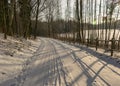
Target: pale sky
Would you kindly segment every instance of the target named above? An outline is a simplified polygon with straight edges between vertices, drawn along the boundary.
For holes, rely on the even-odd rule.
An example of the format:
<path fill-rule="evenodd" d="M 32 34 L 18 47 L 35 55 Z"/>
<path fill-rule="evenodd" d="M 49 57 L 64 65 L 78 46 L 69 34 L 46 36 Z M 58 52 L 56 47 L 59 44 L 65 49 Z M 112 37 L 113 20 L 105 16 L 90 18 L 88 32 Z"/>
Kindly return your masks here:
<path fill-rule="evenodd" d="M 67 4 L 67 0 L 61 0 L 62 12 L 62 16 L 65 20 L 65 13 Z M 73 9 L 74 1 L 76 0 L 70 0 L 70 5 L 71 9 L 70 12 L 71 10 L 71 15 L 69 16 L 73 17 Z"/>
<path fill-rule="evenodd" d="M 65 18 L 66 4 L 67 0 L 61 0 L 61 5 L 62 3 L 61 7 L 62 5 L 62 17 Z M 105 2 L 103 3 L 107 2 L 108 4 L 113 0 L 102 0 L 101 6 L 102 6 L 101 10 L 101 14 L 100 14 L 102 18 L 103 16 L 103 10 L 105 12 L 106 7 L 105 9 L 104 5 L 106 5 L 102 3 Z M 99 12 L 100 0 L 96 0 L 97 1 L 96 10 L 96 16 L 99 16 Z M 70 3 L 71 7 L 71 16 L 73 19 L 73 11 L 74 1 L 77 1 L 75 0 L 70 0 L 71 5 Z M 116 14 L 118 10 L 118 7 L 116 7 L 115 11 L 114 9 L 113 17 L 116 17 Z M 95 9 L 94 6 L 95 0 L 94 0 L 93 1 L 93 11 Z M 82 10 L 86 11 L 84 10 L 87 8 L 86 5 L 87 4 L 83 5 L 86 7 Z M 120 0 L 114 0 L 115 3 L 119 1 Z M 85 13 L 86 14 L 88 14 L 87 10 Z M 84 0 L 85 3 L 87 0 Z M 91 17 L 95 15 L 93 13 L 93 15 Z M 104 16 L 106 16 L 105 14 Z"/>

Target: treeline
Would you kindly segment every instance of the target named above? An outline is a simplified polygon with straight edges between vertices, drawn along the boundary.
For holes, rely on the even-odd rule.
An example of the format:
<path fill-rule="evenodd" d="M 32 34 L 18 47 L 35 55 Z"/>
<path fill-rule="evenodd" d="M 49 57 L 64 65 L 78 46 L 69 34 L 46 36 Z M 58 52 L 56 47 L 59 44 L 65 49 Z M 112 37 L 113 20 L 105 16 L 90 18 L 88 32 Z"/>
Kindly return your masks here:
<path fill-rule="evenodd" d="M 76 42 L 88 45 L 94 45 L 99 46 L 100 44 L 104 45 L 104 47 L 108 49 L 111 45 L 111 48 L 112 52 L 116 45 L 119 50 L 120 31 L 119 27 L 120 21 L 119 23 L 120 15 L 120 0 L 69 0 L 63 0 L 65 1 L 59 0 L 0 0 L 0 32 L 4 33 L 4 38 L 6 39 L 8 34 L 9 35 L 17 37 L 31 38 L 31 35 L 35 40 L 37 35 L 49 37 L 56 38 L 66 41 Z"/>
<path fill-rule="evenodd" d="M 71 40 L 74 42 L 82 43 L 83 44 L 87 43 L 87 45 L 91 44 L 95 45 L 94 40 L 98 40 L 96 41 L 97 45 L 99 45 L 99 41 L 99 40 L 103 40 L 105 42 L 101 44 L 103 44 L 105 48 L 107 48 L 111 45 L 115 45 L 115 40 L 117 40 L 117 45 L 119 45 L 118 39 L 119 40 L 120 39 L 119 20 L 120 4 L 120 0 L 76 0 L 73 2 L 73 0 L 65 0 L 64 3 L 65 4 L 61 3 L 61 0 L 0 0 L 0 32 L 4 33 L 4 38 L 6 39 L 8 34 L 9 35 L 17 37 L 31 38 L 31 35 L 35 39 L 37 35 L 42 36 L 50 37 L 67 40 Z M 71 7 L 71 3 L 73 3 L 73 4 Z M 109 41 L 113 40 L 112 41 L 112 42 Z M 64 10 L 63 8 L 64 5 Z"/>
<path fill-rule="evenodd" d="M 97 51 L 97 47 L 101 47 L 105 49 L 105 50 L 109 50 L 111 51 L 111 55 L 113 55 L 113 51 L 115 50 L 119 50 L 120 48 L 120 31 L 119 27 L 120 22 L 119 21 L 120 17 L 119 12 L 120 14 L 120 0 L 75 0 L 74 4 L 74 8 L 73 9 L 71 8 L 70 3 L 72 3 L 72 1 L 71 0 L 67 0 L 66 4 L 65 19 L 68 24 L 66 26 L 66 33 L 64 33 L 58 34 L 58 38 L 64 41 L 70 41 L 68 42 L 83 44 L 89 46 L 95 46 Z M 72 30 L 70 29 L 71 25 L 69 21 L 71 20 L 70 10 L 73 10 L 74 16 L 73 20 L 75 20 L 77 24 L 76 25 L 76 29 L 72 29 Z M 71 30 L 71 32 L 67 32 L 70 31 Z"/>
<path fill-rule="evenodd" d="M 49 22 L 43 21 L 38 21 L 38 27 L 37 25 L 38 28 L 36 32 L 37 36 L 49 37 L 49 34 L 51 34 L 52 37 L 53 32 L 52 31 L 54 31 L 56 35 L 59 34 L 72 33 L 74 31 L 76 31 L 76 34 L 78 32 L 75 30 L 77 30 L 77 22 L 73 20 L 71 20 L 68 22 L 62 19 L 61 20 L 57 20 L 52 22 L 53 27 L 51 28 L 54 29 L 50 31 L 52 32 L 47 31 L 49 30 L 48 23 Z M 84 29 L 85 30 L 97 30 L 95 29 L 99 27 L 100 30 L 105 30 L 106 29 L 105 26 L 106 23 L 96 24 L 92 25 L 94 24 L 87 23 L 83 23 Z M 119 31 L 120 25 L 119 26 L 120 22 L 119 21 L 115 21 L 111 23 L 111 30 L 112 28 L 112 31 L 116 24 L 116 31 L 118 29 Z M 35 21 L 32 21 L 32 27 L 34 30 Z M 107 25 L 109 26 L 110 24 L 108 21 Z M 69 30 L 67 26 L 69 25 Z M 33 33 L 35 31 L 32 31 L 32 35 Z"/>
<path fill-rule="evenodd" d="M 0 0 L 0 32 L 4 33 L 4 38 L 7 39 L 7 35 L 9 35 L 19 37 L 29 38 L 33 35 L 35 39 L 37 35 L 38 21 L 41 21 L 41 18 L 44 18 L 40 16 L 48 17 L 47 18 L 47 20 L 50 16 L 50 9 L 52 9 L 53 4 L 55 7 L 55 3 L 57 3 L 57 0 Z M 31 21 L 35 21 L 34 22 L 34 26 L 32 26 L 33 24 L 32 24 L 33 22 Z"/>
<path fill-rule="evenodd" d="M 76 22 L 74 21 L 70 21 L 71 23 L 66 22 L 66 21 L 62 19 L 60 20 L 53 21 L 51 22 L 52 28 L 49 27 L 49 23 L 45 21 L 40 21 L 38 22 L 38 26 L 36 27 L 38 27 L 37 31 L 37 35 L 40 36 L 49 37 L 53 37 L 53 38 L 57 36 L 59 34 L 73 32 L 73 28 L 74 29 L 78 28 L 76 26 Z M 34 28 L 35 22 L 36 21 L 32 21 L 32 28 Z M 70 25 L 70 27 L 68 30 L 67 26 Z"/>
<path fill-rule="evenodd" d="M 4 37 L 6 40 L 7 36 L 7 35 L 16 36 L 23 36 L 24 38 L 28 38 L 26 37 L 30 36 L 30 31 L 31 27 L 30 29 L 31 25 L 30 27 L 31 23 L 30 25 L 31 21 L 31 12 L 32 8 L 31 7 L 30 0 L 0 0 L 0 30 L 3 34 L 4 32 Z"/>

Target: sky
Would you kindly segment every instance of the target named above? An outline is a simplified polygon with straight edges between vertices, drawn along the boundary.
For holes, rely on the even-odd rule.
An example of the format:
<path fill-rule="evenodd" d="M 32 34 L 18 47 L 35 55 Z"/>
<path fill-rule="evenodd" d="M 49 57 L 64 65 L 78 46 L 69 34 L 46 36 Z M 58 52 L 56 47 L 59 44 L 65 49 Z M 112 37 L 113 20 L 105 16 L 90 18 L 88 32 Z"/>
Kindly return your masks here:
<path fill-rule="evenodd" d="M 65 18 L 66 14 L 65 16 L 66 8 L 67 3 L 66 5 L 67 0 L 61 0 L 62 12 L 62 18 L 64 18 L 65 20 L 66 16 Z M 101 11 L 101 15 L 100 13 L 101 17 L 101 21 L 102 19 L 102 17 L 107 15 L 103 15 L 103 10 L 105 12 L 106 7 L 105 9 L 104 5 L 106 4 L 102 4 L 106 2 L 108 3 L 108 4 L 112 2 L 112 0 L 102 0 L 101 7 L 102 5 Z M 76 0 L 70 0 L 71 11 L 71 15 L 70 15 L 72 19 L 73 17 L 73 10 L 75 12 L 73 9 L 74 5 Z M 96 9 L 96 14 L 98 20 L 99 12 L 100 0 L 96 0 L 97 2 Z M 114 17 L 118 16 L 116 14 L 118 11 L 118 7 L 116 7 L 114 13 L 113 12 L 113 17 Z M 120 0 L 114 0 L 115 3 L 119 1 L 120 1 Z M 85 10 L 87 8 L 85 3 L 85 8 L 82 10 Z M 88 12 L 87 11 L 84 13 L 88 15 Z M 94 6 L 95 0 L 93 0 L 93 4 Z M 89 0 L 84 0 L 84 2 L 87 1 Z M 95 15 L 93 14 L 91 17 L 92 17 Z M 93 6 L 93 10 L 95 9 Z M 120 17 L 120 16 L 119 15 L 119 17 Z"/>
<path fill-rule="evenodd" d="M 62 18 L 65 19 L 65 15 L 67 4 L 67 0 L 61 0 L 62 13 Z M 74 1 L 76 0 L 70 0 L 70 6 L 71 8 L 70 13 L 71 11 L 70 17 L 73 18 L 73 11 Z"/>

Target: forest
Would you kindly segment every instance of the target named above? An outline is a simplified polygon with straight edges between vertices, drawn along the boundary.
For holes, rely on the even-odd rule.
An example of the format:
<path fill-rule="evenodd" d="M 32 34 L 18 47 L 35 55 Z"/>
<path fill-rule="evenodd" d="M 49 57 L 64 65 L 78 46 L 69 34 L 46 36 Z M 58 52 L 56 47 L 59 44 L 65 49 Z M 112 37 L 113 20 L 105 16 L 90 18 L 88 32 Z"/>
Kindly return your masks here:
<path fill-rule="evenodd" d="M 120 86 L 120 0 L 0 0 L 0 86 Z"/>
<path fill-rule="evenodd" d="M 119 50 L 120 44 L 120 31 L 119 27 L 120 21 L 119 22 L 120 17 L 119 12 L 120 11 L 119 6 L 120 1 L 118 0 L 71 0 L 67 0 L 63 2 L 62 4 L 60 0 L 1 0 L 0 3 L 0 32 L 4 34 L 4 38 L 7 39 L 7 35 L 9 35 L 15 37 L 22 37 L 26 39 L 29 38 L 33 37 L 35 40 L 37 35 L 42 36 L 48 37 L 57 38 L 61 40 L 72 42 L 76 42 L 84 44 L 88 46 L 95 46 L 97 51 L 97 47 L 102 47 L 106 49 L 107 50 L 111 50 L 112 53 L 114 49 L 115 50 Z M 64 10 L 62 9 L 64 6 Z"/>

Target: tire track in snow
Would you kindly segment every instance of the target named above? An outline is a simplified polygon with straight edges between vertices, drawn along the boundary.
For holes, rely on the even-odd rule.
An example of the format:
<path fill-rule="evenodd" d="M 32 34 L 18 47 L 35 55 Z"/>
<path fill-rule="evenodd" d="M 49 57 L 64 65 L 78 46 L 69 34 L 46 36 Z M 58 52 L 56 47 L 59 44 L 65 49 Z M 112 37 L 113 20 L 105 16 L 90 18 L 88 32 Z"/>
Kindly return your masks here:
<path fill-rule="evenodd" d="M 27 72 L 30 68 L 29 64 L 30 65 L 36 58 L 36 55 L 43 50 L 43 49 L 45 45 L 45 41 L 41 39 L 40 38 L 41 43 L 39 47 L 36 51 L 36 52 L 33 53 L 35 54 L 26 61 L 25 62 L 23 65 L 21 73 L 16 77 L 15 78 L 16 82 L 11 84 L 10 86 L 23 86 L 24 82 L 26 79 L 26 77 L 30 74 Z"/>

